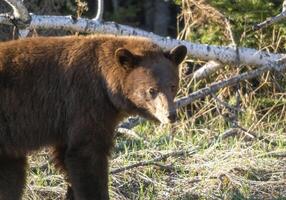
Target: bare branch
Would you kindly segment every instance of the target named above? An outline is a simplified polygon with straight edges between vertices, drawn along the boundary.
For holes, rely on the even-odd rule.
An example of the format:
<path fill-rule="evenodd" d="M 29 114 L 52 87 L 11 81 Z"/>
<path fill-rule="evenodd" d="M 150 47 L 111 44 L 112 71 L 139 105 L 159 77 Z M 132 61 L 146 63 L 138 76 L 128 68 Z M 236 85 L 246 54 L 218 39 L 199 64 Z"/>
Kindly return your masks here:
<path fill-rule="evenodd" d="M 198 80 L 200 80 L 206 78 L 217 71 L 224 66 L 222 63 L 211 60 L 212 61 L 208 61 L 207 63 L 197 70 L 191 75 L 193 79 Z"/>
<path fill-rule="evenodd" d="M 260 75 L 265 72 L 269 71 L 270 70 L 276 69 L 275 66 L 264 66 L 257 69 L 247 72 L 241 74 L 222 81 L 213 83 L 209 86 L 196 91 L 185 97 L 180 98 L 176 100 L 176 104 L 177 108 L 185 106 L 200 98 L 201 98 L 216 92 L 220 89 L 228 86 L 232 86 L 243 80 L 251 79 Z M 286 68 L 286 65 L 281 65 L 283 66 L 280 66 L 279 70 L 282 70 Z"/>
<path fill-rule="evenodd" d="M 241 110 L 241 109 L 230 105 L 226 102 L 225 102 L 216 96 L 217 95 L 211 94 L 214 99 L 220 104 L 224 107 L 231 111 L 241 112 L 244 110 Z"/>
<path fill-rule="evenodd" d="M 142 138 L 137 134 L 136 133 L 136 132 L 130 129 L 120 127 L 116 129 L 116 131 L 117 133 L 125 136 L 129 138 L 137 140 L 141 140 Z M 134 125 L 133 126 L 134 128 Z"/>
<path fill-rule="evenodd" d="M 230 129 L 229 129 L 222 133 L 219 137 L 221 139 L 225 139 L 229 137 L 231 137 L 235 135 L 237 135 L 237 134 L 239 130 L 236 128 L 232 128 Z"/>
<path fill-rule="evenodd" d="M 93 20 L 101 21 L 103 17 L 104 7 L 104 1 L 102 0 L 97 0 L 98 4 L 97 2 L 97 14 Z"/>
<path fill-rule="evenodd" d="M 282 58 L 284 54 L 276 54 L 268 53 L 264 51 L 258 51 L 254 49 L 246 48 L 241 48 L 237 49 L 233 47 L 217 46 L 213 45 L 197 44 L 185 41 L 162 37 L 150 32 L 124 25 L 117 24 L 113 22 L 101 22 L 97 20 L 92 20 L 80 18 L 75 22 L 70 16 L 46 16 L 32 15 L 31 17 L 32 19 L 29 28 L 30 30 L 35 29 L 49 29 L 68 30 L 77 32 L 94 33 L 106 33 L 118 35 L 125 35 L 142 36 L 150 38 L 154 42 L 163 48 L 170 49 L 178 45 L 185 45 L 188 50 L 188 54 L 199 59 L 206 60 L 212 60 L 228 64 L 236 64 L 237 60 L 237 52 L 239 52 L 241 64 L 250 65 L 260 66 L 264 66 L 274 62 Z M 0 16 L 0 23 L 4 23 L 7 24 L 7 18 Z"/>
<path fill-rule="evenodd" d="M 254 78 L 268 71 L 273 70 L 281 71 L 286 69 L 286 65 L 281 65 L 277 66 L 273 65 L 275 66 L 264 66 L 254 70 L 240 74 L 225 80 L 211 84 L 211 85 L 204 88 L 198 90 L 192 93 L 187 96 L 179 98 L 180 99 L 175 100 L 176 106 L 178 108 L 186 106 L 186 105 L 190 104 L 194 101 L 204 97 L 208 95 L 210 95 L 216 92 L 225 87 L 232 86 L 242 81 Z M 128 126 L 128 129 L 131 129 L 137 125 L 137 123 L 131 124 L 133 123 L 129 124 L 128 122 L 123 126 Z M 132 118 L 133 121 L 138 121 L 142 122 L 145 120 L 141 118 L 136 117 L 138 118 Z M 284 62 L 284 59 L 281 59 L 280 62 Z M 118 126 L 122 128 L 122 125 Z"/>
<path fill-rule="evenodd" d="M 264 156 L 271 157 L 279 157 L 277 158 L 282 157 L 280 158 L 286 157 L 286 151 L 270 151 L 272 152 L 268 152 L 261 155 L 258 157 L 266 157 Z"/>
<path fill-rule="evenodd" d="M 184 150 L 173 151 L 169 153 L 164 154 L 153 159 L 145 161 L 138 162 L 134 164 L 129 165 L 121 168 L 115 169 L 110 171 L 111 174 L 114 174 L 122 172 L 128 170 L 138 167 L 143 166 L 153 165 L 160 161 L 165 160 L 170 157 L 176 157 L 186 155 L 191 155 L 197 152 L 198 149 L 197 148 L 193 149 L 194 148 L 190 149 Z"/>
<path fill-rule="evenodd" d="M 143 118 L 135 117 L 131 117 L 127 118 L 124 122 L 122 122 L 119 128 L 130 129 L 131 129 L 144 121 L 144 119 Z"/>
<path fill-rule="evenodd" d="M 187 35 L 187 32 L 194 26 L 198 26 L 198 24 L 204 24 L 199 22 L 201 22 L 206 19 L 207 17 L 209 22 L 212 22 L 220 26 L 225 29 L 229 39 L 231 42 L 230 46 L 235 47 L 237 46 L 235 40 L 234 35 L 231 28 L 231 24 L 229 20 L 225 15 L 215 8 L 210 5 L 205 1 L 190 1 L 185 7 L 186 11 L 182 13 L 183 18 L 185 22 L 185 23 L 190 24 L 184 28 L 181 32 L 180 34 L 183 36 Z M 209 62 L 208 62 L 202 67 L 198 70 L 192 74 L 192 77 L 197 80 L 201 79 L 206 78 L 217 71 L 219 69 L 224 67 L 225 66 L 216 60 L 217 59 L 212 60 L 206 59 L 210 61 Z M 191 20 L 194 23 L 190 23 Z M 184 7 L 184 2 L 183 5 Z"/>
<path fill-rule="evenodd" d="M 201 44 L 197 44 L 185 41 L 162 37 L 152 33 L 128 26 L 118 24 L 111 22 L 105 22 L 98 20 L 92 20 L 80 18 L 75 21 L 69 16 L 47 16 L 31 15 L 31 20 L 28 24 L 28 30 L 37 29 L 55 29 L 89 33 L 106 33 L 118 35 L 134 35 L 147 37 L 160 46 L 167 49 L 170 49 L 178 45 L 184 45 L 187 47 L 189 55 L 204 60 L 212 60 L 227 64 L 237 64 L 237 55 L 239 55 L 239 60 L 241 64 L 248 65 L 263 66 L 260 68 L 214 84 L 209 87 L 204 88 L 176 101 L 178 107 L 184 106 L 195 100 L 215 92 L 224 87 L 238 83 L 239 81 L 255 77 L 266 71 L 270 70 L 278 60 L 282 60 L 285 56 L 284 54 L 274 54 L 263 51 L 258 51 L 254 49 L 219 46 Z M 15 15 L 22 21 L 27 21 L 27 11 L 20 0 L 4 0 L 9 3 L 15 11 Z M 6 15 L 0 15 L 0 23 L 11 24 Z M 281 67 L 285 68 L 285 63 L 281 63 Z M 97 15 L 101 15 L 99 11 Z"/>
<path fill-rule="evenodd" d="M 286 11 L 284 11 L 282 12 L 276 16 L 268 19 L 258 24 L 253 26 L 252 29 L 255 31 L 259 30 L 265 27 L 269 26 L 282 20 L 286 18 Z"/>
<path fill-rule="evenodd" d="M 32 19 L 31 18 L 28 11 L 21 0 L 3 0 L 6 2 L 12 7 L 13 11 L 13 16 L 18 20 L 22 20 L 24 22 L 28 22 Z"/>
<path fill-rule="evenodd" d="M 0 24 L 10 25 L 14 25 L 11 23 L 11 16 L 7 13 L 1 13 L 0 16 Z"/>
<path fill-rule="evenodd" d="M 269 18 L 262 22 L 253 26 L 252 29 L 255 31 L 259 30 L 263 28 L 271 25 L 280 21 L 284 20 L 286 17 L 286 1 L 284 0 L 283 3 L 282 8 L 282 12 L 274 17 Z"/>

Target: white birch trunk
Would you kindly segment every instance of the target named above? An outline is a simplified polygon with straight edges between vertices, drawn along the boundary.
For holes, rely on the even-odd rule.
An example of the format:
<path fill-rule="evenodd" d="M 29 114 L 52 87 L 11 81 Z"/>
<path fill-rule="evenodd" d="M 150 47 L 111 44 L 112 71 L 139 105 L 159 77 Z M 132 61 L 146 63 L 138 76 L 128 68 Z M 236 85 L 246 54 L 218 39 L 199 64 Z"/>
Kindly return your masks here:
<path fill-rule="evenodd" d="M 239 58 L 237 58 L 237 51 L 235 47 L 225 46 L 219 46 L 203 44 L 196 44 L 191 42 L 173 39 L 156 35 L 156 34 L 128 26 L 119 24 L 112 22 L 105 22 L 97 20 L 93 20 L 85 19 L 81 18 L 75 21 L 69 16 L 47 16 L 31 15 L 31 21 L 29 29 L 51 29 L 70 30 L 78 32 L 93 33 L 111 34 L 122 35 L 131 35 L 148 37 L 154 42 L 163 48 L 170 49 L 176 46 L 181 44 L 186 46 L 188 50 L 188 55 L 203 60 L 212 60 L 227 64 L 238 64 L 236 60 L 239 60 L 240 64 L 246 65 L 263 66 L 275 63 L 278 60 L 283 58 L 284 54 L 275 54 L 248 48 L 238 48 Z M 4 23 L 7 24 L 7 19 L 4 17 L 0 17 L 0 23 Z"/>
<path fill-rule="evenodd" d="M 27 10 L 22 2 L 18 0 L 3 0 L 6 2 L 10 5 L 13 10 L 13 15 L 16 19 L 20 19 L 24 22 L 26 22 L 30 20 L 30 16 Z"/>

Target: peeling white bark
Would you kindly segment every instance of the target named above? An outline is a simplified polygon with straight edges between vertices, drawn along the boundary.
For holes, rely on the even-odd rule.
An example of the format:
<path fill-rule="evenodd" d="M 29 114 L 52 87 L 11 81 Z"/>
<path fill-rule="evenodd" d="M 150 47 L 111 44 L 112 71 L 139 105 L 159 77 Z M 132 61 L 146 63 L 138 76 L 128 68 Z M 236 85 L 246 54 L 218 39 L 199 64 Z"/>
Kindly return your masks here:
<path fill-rule="evenodd" d="M 274 54 L 263 51 L 258 51 L 254 49 L 246 48 L 238 48 L 239 55 L 239 59 L 237 57 L 237 51 L 235 47 L 198 44 L 159 36 L 153 33 L 134 28 L 129 26 L 117 24 L 113 22 L 106 22 L 98 20 L 92 20 L 81 18 L 77 20 L 73 20 L 70 16 L 48 16 L 30 15 L 32 19 L 27 29 L 56 29 L 90 33 L 104 33 L 120 35 L 132 35 L 148 37 L 160 46 L 167 49 L 170 49 L 178 45 L 182 44 L 186 46 L 188 50 L 188 54 L 196 58 L 204 60 L 212 60 L 227 64 L 238 64 L 237 60 L 240 60 L 239 64 L 261 66 L 270 65 L 283 57 L 283 54 Z M 25 7 L 20 0 L 6 0 L 14 9 L 18 10 L 18 16 L 23 17 L 23 19 L 27 19 L 27 13 Z M 0 16 L 0 23 L 10 24 L 5 16 Z"/>
<path fill-rule="evenodd" d="M 277 67 L 277 64 L 280 69 L 286 69 L 286 64 L 284 61 L 285 55 L 283 54 L 275 54 L 248 48 L 239 48 L 227 46 L 220 46 L 201 44 L 197 44 L 185 41 L 162 37 L 150 32 L 144 31 L 139 29 L 124 25 L 117 24 L 113 22 L 106 22 L 102 21 L 103 7 L 103 0 L 98 0 L 98 12 L 96 17 L 92 20 L 80 18 L 74 21 L 70 16 L 44 16 L 28 14 L 28 12 L 23 4 L 21 0 L 5 0 L 13 9 L 14 13 L 14 17 L 27 25 L 27 30 L 36 29 L 55 29 L 89 33 L 105 33 L 119 35 L 131 35 L 148 37 L 154 42 L 163 48 L 170 49 L 178 45 L 185 45 L 188 50 L 188 54 L 196 58 L 203 60 L 211 60 L 216 63 L 233 64 L 239 64 L 259 66 L 261 68 L 256 69 L 217 83 L 214 83 L 208 87 L 199 90 L 189 95 L 189 96 L 177 99 L 176 104 L 178 108 L 190 104 L 195 100 L 215 92 L 224 87 L 238 83 L 240 81 L 258 76 L 262 73 Z M 0 15 L 0 23 L 5 24 L 12 25 L 7 15 Z M 23 35 L 28 33 L 23 31 Z M 283 16 L 286 15 L 283 11 Z"/>
<path fill-rule="evenodd" d="M 26 8 L 22 2 L 18 0 L 3 0 L 6 2 L 10 5 L 13 10 L 13 15 L 16 19 L 20 19 L 24 22 L 26 22 L 30 20 L 30 16 Z"/>
<path fill-rule="evenodd" d="M 224 66 L 222 63 L 214 61 L 210 60 L 212 61 L 209 61 L 203 66 L 197 70 L 191 75 L 193 79 L 198 80 L 205 78 L 206 78 Z"/>
<path fill-rule="evenodd" d="M 101 22 L 98 20 L 92 20 L 81 18 L 75 21 L 69 16 L 47 16 L 31 15 L 31 21 L 29 29 L 52 29 L 67 30 L 79 32 L 92 33 L 103 33 L 121 35 L 131 35 L 148 37 L 160 46 L 164 48 L 169 49 L 181 44 L 186 46 L 188 50 L 188 54 L 196 58 L 204 60 L 212 60 L 227 64 L 237 64 L 237 52 L 235 47 L 225 46 L 219 46 L 203 44 L 196 44 L 191 42 L 162 37 L 150 32 L 124 25 L 119 24 L 112 22 Z M 280 59 L 285 55 L 281 54 L 275 54 L 248 48 L 238 48 L 240 64 L 249 65 L 259 66 L 263 66 L 268 65 L 275 62 Z M 7 19 L 0 15 L 0 23 L 3 23 L 7 24 Z"/>
<path fill-rule="evenodd" d="M 98 4 L 97 2 L 97 14 L 93 20 L 96 20 L 101 21 L 103 17 L 104 5 L 104 1 L 102 0 L 97 0 Z"/>
<path fill-rule="evenodd" d="M 204 97 L 211 94 L 215 93 L 221 89 L 228 86 L 232 86 L 242 81 L 251 79 L 256 77 L 266 72 L 271 70 L 275 70 L 281 72 L 285 70 L 286 68 L 285 61 L 286 60 L 282 59 L 281 60 L 276 63 L 277 64 L 263 66 L 258 68 L 232 77 L 228 79 L 213 83 L 211 85 L 204 88 L 198 90 L 192 93 L 187 96 L 180 98 L 175 101 L 177 109 L 178 108 L 183 107 L 191 103 L 196 100 Z"/>

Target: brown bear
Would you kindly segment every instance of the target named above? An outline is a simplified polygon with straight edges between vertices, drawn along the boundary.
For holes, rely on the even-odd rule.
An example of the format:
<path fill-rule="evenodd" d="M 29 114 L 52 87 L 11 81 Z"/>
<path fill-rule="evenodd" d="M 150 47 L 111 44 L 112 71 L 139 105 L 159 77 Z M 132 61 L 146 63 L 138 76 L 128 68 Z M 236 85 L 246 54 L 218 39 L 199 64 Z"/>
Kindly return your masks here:
<path fill-rule="evenodd" d="M 53 147 L 57 158 L 57 162 L 66 173 L 71 186 L 69 190 L 69 198 L 79 200 L 109 199 L 108 190 L 108 157 L 113 145 L 115 128 L 122 119 L 130 115 L 138 114 L 149 119 L 160 121 L 164 123 L 173 122 L 176 116 L 175 107 L 173 100 L 177 91 L 178 83 L 178 66 L 183 60 L 187 51 L 185 46 L 179 46 L 169 51 L 164 51 L 148 39 L 139 37 L 131 37 L 104 35 L 93 36 L 43 37 L 24 39 L 0 43 L 0 200 L 20 200 L 25 182 L 26 153 L 45 147 Z"/>

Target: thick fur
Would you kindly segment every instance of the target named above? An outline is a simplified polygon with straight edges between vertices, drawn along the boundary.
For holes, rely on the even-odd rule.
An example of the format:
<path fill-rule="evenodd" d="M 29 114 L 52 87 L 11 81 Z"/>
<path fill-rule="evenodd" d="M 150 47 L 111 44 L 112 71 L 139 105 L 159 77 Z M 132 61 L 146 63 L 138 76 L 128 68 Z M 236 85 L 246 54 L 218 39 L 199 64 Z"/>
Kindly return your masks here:
<path fill-rule="evenodd" d="M 55 155 L 58 165 L 67 173 L 71 186 L 68 193 L 69 198 L 79 200 L 108 199 L 108 156 L 113 145 L 114 130 L 119 121 L 129 115 L 139 113 L 146 117 L 154 118 L 144 107 L 144 100 L 129 96 L 136 90 L 147 86 L 149 82 L 155 82 L 160 76 L 164 76 L 161 82 L 173 81 L 177 87 L 178 77 L 176 67 L 170 68 L 180 63 L 172 62 L 157 45 L 144 38 L 107 36 L 98 36 L 46 37 L 32 38 L 0 43 L 0 200 L 20 200 L 25 181 L 26 154 L 46 146 L 55 146 Z M 171 66 L 166 70 L 160 71 L 160 67 L 156 68 L 155 73 L 145 78 L 144 67 L 153 63 Z M 128 49 L 135 56 L 130 60 L 116 57 L 116 51 L 120 48 Z M 133 71 L 133 78 L 127 78 L 133 70 L 131 65 L 143 63 L 137 75 Z M 140 88 L 134 88 L 134 81 L 139 82 L 145 80 Z"/>

